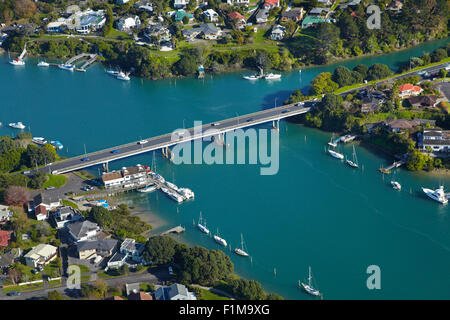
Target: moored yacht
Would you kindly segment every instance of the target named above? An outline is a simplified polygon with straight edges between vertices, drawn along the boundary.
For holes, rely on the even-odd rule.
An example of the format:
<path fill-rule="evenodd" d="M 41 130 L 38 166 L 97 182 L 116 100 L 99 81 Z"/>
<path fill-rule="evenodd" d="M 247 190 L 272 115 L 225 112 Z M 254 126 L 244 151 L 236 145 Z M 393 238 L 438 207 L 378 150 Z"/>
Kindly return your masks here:
<path fill-rule="evenodd" d="M 147 193 L 152 192 L 156 190 L 156 186 L 152 185 L 141 189 L 139 189 L 136 191 L 143 193 Z"/>
<path fill-rule="evenodd" d="M 335 158 L 342 160 L 344 159 L 344 155 L 340 153 L 330 149 L 328 149 L 328 151 L 332 157 L 333 156 Z"/>
<path fill-rule="evenodd" d="M 347 164 L 352 167 L 354 168 L 358 168 L 359 167 L 357 158 L 355 148 L 353 144 L 353 155 L 352 153 L 353 158 L 352 160 L 346 159 Z"/>
<path fill-rule="evenodd" d="M 25 129 L 25 124 L 24 126 L 22 122 L 18 122 L 16 123 L 9 123 L 9 126 L 13 128 L 20 129 Z"/>
<path fill-rule="evenodd" d="M 257 80 L 261 78 L 261 76 L 256 74 L 252 74 L 254 75 L 249 75 L 243 76 L 244 79 L 249 80 Z"/>
<path fill-rule="evenodd" d="M 57 66 L 61 69 L 70 71 L 74 71 L 75 67 L 74 65 L 70 64 L 60 64 Z"/>
<path fill-rule="evenodd" d="M 209 229 L 207 229 L 206 225 L 206 221 L 203 221 L 201 211 L 200 214 L 199 220 L 197 226 L 201 232 L 206 233 L 204 234 L 208 234 L 210 233 Z M 203 222 L 204 224 L 204 225 L 202 224 Z"/>
<path fill-rule="evenodd" d="M 178 201 L 176 202 L 180 203 L 184 201 L 184 198 L 180 195 L 174 192 L 170 192 L 166 194 L 173 200 Z"/>
<path fill-rule="evenodd" d="M 221 245 L 225 247 L 227 247 L 227 243 L 225 239 L 221 238 L 219 234 L 219 232 L 217 229 L 217 233 L 218 234 L 214 235 L 214 240 Z"/>
<path fill-rule="evenodd" d="M 446 195 L 445 194 L 443 186 L 440 186 L 439 189 L 433 190 L 426 188 L 424 188 L 422 187 L 423 192 L 429 197 L 434 200 L 440 202 L 441 204 L 445 204 L 448 203 L 448 200 Z"/>
<path fill-rule="evenodd" d="M 130 80 L 129 73 L 119 72 L 117 76 L 115 77 L 119 80 L 128 81 Z"/>
<path fill-rule="evenodd" d="M 44 145 L 48 142 L 47 141 L 45 138 L 41 137 L 34 137 L 33 139 L 32 137 L 32 142 L 33 142 L 40 145 Z"/>
<path fill-rule="evenodd" d="M 401 186 L 399 182 L 395 181 L 391 181 L 391 186 L 392 184 L 393 189 L 400 191 L 401 190 Z"/>
<path fill-rule="evenodd" d="M 186 200 L 194 198 L 194 192 L 191 190 L 187 188 L 179 188 L 178 190 L 179 192 Z"/>
<path fill-rule="evenodd" d="M 281 78 L 281 74 L 277 74 L 269 73 L 265 75 L 264 78 L 264 79 L 268 80 L 272 80 L 279 79 Z"/>
<path fill-rule="evenodd" d="M 313 287 L 311 281 L 312 283 L 311 267 L 309 267 L 309 273 L 308 280 L 308 284 L 301 282 L 300 281 L 300 286 L 309 294 L 315 296 L 320 296 L 320 294 L 319 290 L 318 290 Z"/>
<path fill-rule="evenodd" d="M 243 234 L 241 234 L 241 248 L 235 248 L 234 252 L 239 255 L 244 257 L 248 257 L 249 256 L 247 252 L 245 251 L 244 250 L 244 243 Z"/>
<path fill-rule="evenodd" d="M 39 67 L 49 67 L 49 63 L 48 63 L 44 61 L 40 61 L 37 65 Z"/>
<path fill-rule="evenodd" d="M 56 140 L 54 141 L 50 141 L 50 144 L 56 148 L 59 149 L 63 149 L 63 145 L 60 141 Z"/>
<path fill-rule="evenodd" d="M 13 58 L 13 59 L 9 61 L 9 63 L 15 66 L 24 66 L 25 64 L 24 60 L 23 60 L 19 58 Z"/>

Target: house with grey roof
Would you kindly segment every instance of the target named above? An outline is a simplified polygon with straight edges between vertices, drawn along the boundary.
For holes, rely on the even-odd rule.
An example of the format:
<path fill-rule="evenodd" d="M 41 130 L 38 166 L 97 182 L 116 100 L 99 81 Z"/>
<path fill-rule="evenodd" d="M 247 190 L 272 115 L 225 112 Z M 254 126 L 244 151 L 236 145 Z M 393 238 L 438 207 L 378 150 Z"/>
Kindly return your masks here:
<path fill-rule="evenodd" d="M 67 230 L 69 235 L 74 242 L 84 241 L 97 238 L 95 237 L 100 233 L 101 229 L 96 223 L 86 220 L 80 221 L 70 223 L 65 226 L 66 230 Z"/>
<path fill-rule="evenodd" d="M 222 34 L 220 29 L 217 28 L 214 24 L 210 23 L 206 23 L 194 28 L 188 29 L 183 30 L 182 32 L 183 36 L 187 39 L 193 39 L 199 36 L 202 36 L 202 38 L 210 40 L 214 40 L 216 39 Z"/>
<path fill-rule="evenodd" d="M 82 219 L 83 219 L 83 217 L 79 212 L 79 211 L 73 208 L 68 206 L 64 206 L 51 213 L 51 220 L 56 228 L 60 229 L 67 225 L 68 223 L 78 221 Z"/>
<path fill-rule="evenodd" d="M 159 287 L 155 292 L 155 296 L 156 300 L 198 300 L 193 292 L 189 292 L 185 286 L 181 284 L 176 283 L 172 285 L 164 287 Z"/>
<path fill-rule="evenodd" d="M 269 12 L 270 10 L 268 9 L 260 9 L 257 13 L 255 19 L 256 19 L 256 23 L 260 24 L 269 22 L 268 21 Z"/>
<path fill-rule="evenodd" d="M 118 240 L 113 239 L 100 239 L 94 240 L 81 241 L 77 243 L 77 248 L 79 259 L 88 260 L 99 256 L 103 258 L 111 256 L 114 252 L 117 247 Z"/>

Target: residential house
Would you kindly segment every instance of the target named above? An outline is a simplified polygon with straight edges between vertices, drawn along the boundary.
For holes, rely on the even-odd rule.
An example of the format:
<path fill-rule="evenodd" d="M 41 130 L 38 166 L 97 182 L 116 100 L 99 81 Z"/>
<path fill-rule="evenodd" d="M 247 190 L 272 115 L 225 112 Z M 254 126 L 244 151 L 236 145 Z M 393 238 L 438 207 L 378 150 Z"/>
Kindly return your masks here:
<path fill-rule="evenodd" d="M 134 283 L 125 283 L 125 292 L 127 296 L 128 296 L 133 293 L 136 293 L 140 292 L 140 283 L 138 282 Z"/>
<path fill-rule="evenodd" d="M 187 39 L 193 39 L 199 36 L 201 36 L 205 39 L 209 40 L 213 40 L 218 39 L 221 35 L 222 34 L 221 30 L 217 28 L 214 24 L 210 23 L 206 23 L 208 24 L 203 24 L 198 27 L 183 30 L 182 32 L 183 36 Z"/>
<path fill-rule="evenodd" d="M 375 123 L 368 123 L 364 124 L 364 126 L 368 134 L 372 134 L 377 128 L 382 128 L 384 126 L 384 122 L 379 122 Z"/>
<path fill-rule="evenodd" d="M 147 177 L 150 172 L 149 166 L 136 165 L 138 166 L 130 167 L 124 167 L 119 171 L 114 171 L 102 174 L 102 179 L 105 189 L 115 189 L 131 187 L 135 186 L 144 185 L 147 183 Z"/>
<path fill-rule="evenodd" d="M 148 39 L 151 43 L 154 39 L 157 39 L 157 43 L 165 42 L 170 41 L 172 37 L 168 28 L 160 24 L 153 24 L 146 27 L 146 28 L 144 32 L 144 37 Z"/>
<path fill-rule="evenodd" d="M 129 30 L 133 28 L 138 28 L 141 26 L 141 22 L 139 16 L 135 15 L 137 16 L 130 16 L 122 17 L 116 21 L 116 28 L 120 31 L 125 31 Z"/>
<path fill-rule="evenodd" d="M 318 0 L 318 3 L 321 5 L 327 6 L 331 6 L 333 2 L 332 0 Z"/>
<path fill-rule="evenodd" d="M 36 220 L 41 221 L 46 220 L 48 217 L 48 213 L 46 207 L 46 206 L 42 205 L 37 206 L 34 211 L 36 219 Z"/>
<path fill-rule="evenodd" d="M 417 126 L 421 125 L 421 121 L 420 121 L 416 119 L 415 120 L 397 119 L 399 120 L 394 120 L 386 122 L 385 125 L 386 129 L 391 132 L 395 132 L 398 133 L 402 131 L 411 129 Z"/>
<path fill-rule="evenodd" d="M 435 107 L 438 103 L 438 97 L 433 95 L 424 95 L 422 96 L 414 96 L 407 99 L 407 100 L 411 107 L 416 108 L 430 108 Z"/>
<path fill-rule="evenodd" d="M 96 238 L 96 236 L 100 233 L 101 229 L 96 223 L 86 220 L 82 221 L 78 221 L 69 223 L 65 227 L 69 234 L 69 235 L 74 242 L 85 241 Z"/>
<path fill-rule="evenodd" d="M 409 84 L 404 84 L 398 87 L 399 93 L 399 97 L 402 98 L 406 98 L 414 95 L 418 95 L 424 90 L 419 86 L 415 85 L 408 83 Z"/>
<path fill-rule="evenodd" d="M 99 256 L 103 258 L 111 256 L 114 252 L 117 246 L 118 241 L 113 239 L 100 239 L 94 240 L 81 241 L 77 243 L 77 248 L 79 259 L 86 260 Z"/>
<path fill-rule="evenodd" d="M 155 296 L 156 300 L 198 300 L 193 292 L 189 292 L 185 286 L 181 284 L 175 283 L 175 284 L 165 287 L 159 287 L 155 292 Z"/>
<path fill-rule="evenodd" d="M 227 4 L 230 5 L 249 5 L 250 3 L 250 1 L 248 0 L 227 0 Z"/>
<path fill-rule="evenodd" d="M 208 22 L 218 22 L 219 20 L 219 14 L 215 11 L 211 9 L 206 9 L 208 10 L 203 11 L 203 14 Z"/>
<path fill-rule="evenodd" d="M 275 7 L 279 7 L 279 0 L 265 0 L 262 7 L 265 9 L 270 9 L 268 10 L 275 8 Z"/>
<path fill-rule="evenodd" d="M 59 20 L 54 22 L 50 22 L 47 26 L 46 28 L 48 33 L 60 33 L 64 32 L 67 28 L 67 26 L 64 18 L 62 18 Z"/>
<path fill-rule="evenodd" d="M 327 17 L 329 14 L 330 13 L 330 9 L 328 8 L 314 7 L 316 8 L 311 9 L 308 14 L 310 16 L 322 16 Z"/>
<path fill-rule="evenodd" d="M 127 255 L 122 253 L 118 251 L 119 252 L 114 253 L 114 254 L 110 259 L 107 264 L 107 266 L 106 270 L 113 269 L 118 269 L 122 267 L 126 262 L 127 258 Z"/>
<path fill-rule="evenodd" d="M 450 152 L 450 131 L 446 131 L 439 129 L 424 129 L 423 131 L 422 138 L 418 146 L 421 147 L 423 152 L 424 152 L 431 148 L 432 152 L 446 152 L 446 153 Z"/>
<path fill-rule="evenodd" d="M 144 248 L 144 244 L 136 243 L 134 239 L 126 238 L 122 243 L 120 247 L 120 253 L 124 254 L 126 255 L 128 259 L 132 260 L 133 262 L 147 264 L 143 258 L 141 256 L 142 252 Z"/>
<path fill-rule="evenodd" d="M 303 17 L 305 10 L 304 12 L 303 8 L 293 8 L 290 10 L 282 12 L 281 20 L 284 21 L 291 21 L 296 22 L 300 21 Z"/>
<path fill-rule="evenodd" d="M 33 198 L 33 203 L 32 208 L 35 209 L 39 206 L 44 206 L 48 212 L 49 211 L 50 211 L 57 208 L 61 206 L 61 201 L 58 197 L 52 196 L 45 194 L 40 193 Z"/>
<path fill-rule="evenodd" d="M 234 22 L 237 27 L 240 28 L 244 27 L 246 22 L 245 18 L 239 12 L 235 11 L 233 12 L 232 12 L 227 15 L 230 20 Z"/>
<path fill-rule="evenodd" d="M 135 293 L 133 291 L 131 294 L 127 296 L 128 300 L 153 300 L 153 298 L 151 294 L 143 292 L 139 292 Z"/>
<path fill-rule="evenodd" d="M 137 9 L 145 12 L 152 13 L 153 11 L 153 5 L 151 1 L 149 0 L 141 0 L 143 1 L 139 1 L 134 4 L 133 7 Z"/>
<path fill-rule="evenodd" d="M 9 210 L 9 207 L 4 205 L 0 205 L 0 225 L 5 223 L 8 222 L 13 215 L 13 212 Z"/>
<path fill-rule="evenodd" d="M 174 5 L 173 5 L 175 9 L 183 8 L 186 7 L 189 2 L 189 0 L 174 0 Z"/>
<path fill-rule="evenodd" d="M 0 247 L 7 247 L 8 245 L 8 243 L 11 238 L 11 236 L 9 232 L 4 230 L 0 230 Z"/>
<path fill-rule="evenodd" d="M 79 6 L 77 5 L 69 5 L 66 9 L 64 15 L 64 16 L 68 17 L 73 14 L 81 11 Z"/>
<path fill-rule="evenodd" d="M 57 256 L 57 247 L 47 244 L 39 244 L 31 249 L 24 257 L 27 266 L 34 268 L 48 264 L 50 261 L 54 260 Z"/>
<path fill-rule="evenodd" d="M 396 1 L 394 0 L 387 5 L 387 9 L 397 13 L 401 11 L 403 6 L 403 3 L 399 1 Z"/>
<path fill-rule="evenodd" d="M 270 36 L 271 40 L 275 40 L 278 41 L 283 39 L 285 35 L 286 31 L 286 28 L 280 25 L 275 25 L 272 29 L 271 34 Z"/>
<path fill-rule="evenodd" d="M 79 16 L 79 23 L 76 23 L 75 28 L 76 31 L 82 34 L 88 34 L 92 31 L 97 31 L 101 29 L 104 25 L 106 21 L 106 17 L 104 13 L 104 10 L 100 10 L 96 11 L 89 10 L 85 12 L 82 12 Z M 71 19 L 72 16 L 68 18 Z"/>
<path fill-rule="evenodd" d="M 51 220 L 57 229 L 59 229 L 65 227 L 68 223 L 81 220 L 83 219 L 83 216 L 75 209 L 71 207 L 67 206 L 60 208 L 52 213 L 51 216 Z"/>
<path fill-rule="evenodd" d="M 268 21 L 269 11 L 269 9 L 261 9 L 257 12 L 256 17 L 256 23 L 260 24 L 269 22 Z"/>
<path fill-rule="evenodd" d="M 358 6 L 360 4 L 361 0 L 349 0 L 349 1 L 345 3 L 341 3 L 337 6 L 341 9 L 345 9 L 352 6 Z"/>
<path fill-rule="evenodd" d="M 384 101 L 383 99 L 379 99 L 374 97 L 366 97 L 362 99 L 361 112 L 364 113 L 370 113 L 375 112 L 378 108 Z"/>
<path fill-rule="evenodd" d="M 175 22 L 182 22 L 186 16 L 191 23 L 194 19 L 194 15 L 191 13 L 187 13 L 186 11 L 182 10 L 177 10 L 172 16 Z"/>

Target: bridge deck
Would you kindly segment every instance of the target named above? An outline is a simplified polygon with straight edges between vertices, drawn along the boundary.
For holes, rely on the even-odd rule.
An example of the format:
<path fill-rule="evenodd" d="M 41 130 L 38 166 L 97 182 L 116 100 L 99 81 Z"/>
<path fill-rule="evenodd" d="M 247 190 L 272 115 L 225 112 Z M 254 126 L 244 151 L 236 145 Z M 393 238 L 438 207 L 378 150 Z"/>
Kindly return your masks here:
<path fill-rule="evenodd" d="M 155 150 L 175 145 L 182 142 L 186 142 L 205 137 L 215 136 L 227 132 L 289 117 L 309 112 L 310 108 L 302 105 L 292 104 L 274 108 L 268 109 L 253 113 L 212 123 L 206 124 L 201 127 L 193 127 L 185 130 L 186 135 L 182 137 L 172 137 L 172 133 L 145 139 L 149 142 L 140 145 L 137 141 L 126 144 L 71 158 L 63 161 L 57 162 L 49 166 L 38 169 L 47 172 L 51 172 L 54 174 L 61 174 L 112 161 Z"/>

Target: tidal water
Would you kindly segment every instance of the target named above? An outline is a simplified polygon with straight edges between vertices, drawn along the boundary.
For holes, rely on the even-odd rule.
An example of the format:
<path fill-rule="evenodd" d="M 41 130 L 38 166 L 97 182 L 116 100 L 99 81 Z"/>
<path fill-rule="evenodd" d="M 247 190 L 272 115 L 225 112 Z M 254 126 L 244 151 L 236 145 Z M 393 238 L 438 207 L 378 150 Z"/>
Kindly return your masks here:
<path fill-rule="evenodd" d="M 376 169 L 393 161 L 378 152 L 356 145 L 358 159 L 364 170 L 354 170 L 325 153 L 324 147 L 331 137 L 329 133 L 282 121 L 279 133 L 279 173 L 271 176 L 260 176 L 260 165 L 173 165 L 156 152 L 157 172 L 179 186 L 190 187 L 195 193 L 195 200 L 177 204 L 158 191 L 151 194 L 128 193 L 127 200 L 140 208 L 158 214 L 166 223 L 160 231 L 180 224 L 186 227 L 186 233 L 178 237 L 189 244 L 221 249 L 212 239 L 199 232 L 193 225 L 201 212 L 213 234 L 218 228 L 221 236 L 234 248 L 239 246 L 241 232 L 252 259 L 239 257 L 227 249 L 238 274 L 261 282 L 266 291 L 278 293 L 289 299 L 311 299 L 297 287 L 298 281 L 307 277 L 308 266 L 312 267 L 314 283 L 327 299 L 450 299 L 450 220 L 448 208 L 426 198 L 420 190 L 421 186 L 435 188 L 441 183 L 450 188 L 450 178 L 411 172 L 398 168 L 392 176 L 403 185 L 400 193 L 390 187 L 391 176 L 383 177 Z M 242 72 L 207 77 L 203 80 L 194 79 L 150 81 L 138 79 L 122 82 L 106 75 L 100 64 L 90 67 L 86 73 L 70 72 L 54 68 L 38 68 L 36 59 L 28 58 L 26 67 L 13 67 L 7 63 L 7 55 L 0 56 L 0 135 L 15 135 L 18 131 L 6 126 L 11 122 L 22 121 L 34 135 L 59 140 L 64 144 L 63 156 L 72 156 L 87 152 L 169 132 L 177 128 L 189 127 L 197 120 L 211 122 L 280 105 L 294 89 L 307 90 L 310 81 L 320 72 L 332 71 L 339 65 L 353 67 L 358 64 L 387 63 L 394 71 L 400 63 L 446 44 L 447 39 L 424 44 L 415 48 L 386 55 L 361 58 L 327 66 L 315 67 L 285 73 L 280 81 L 246 81 L 241 78 Z M 140 163 L 151 165 L 153 152 L 110 163 L 110 170 Z M 366 272 L 369 265 L 378 265 L 381 271 L 381 290 L 369 290 L 365 282 L 369 276 Z M 340 149 L 350 158 L 353 146 L 348 144 Z M 98 174 L 100 168 L 94 167 L 91 171 Z M 271 128 L 269 123 L 258 128 Z"/>

